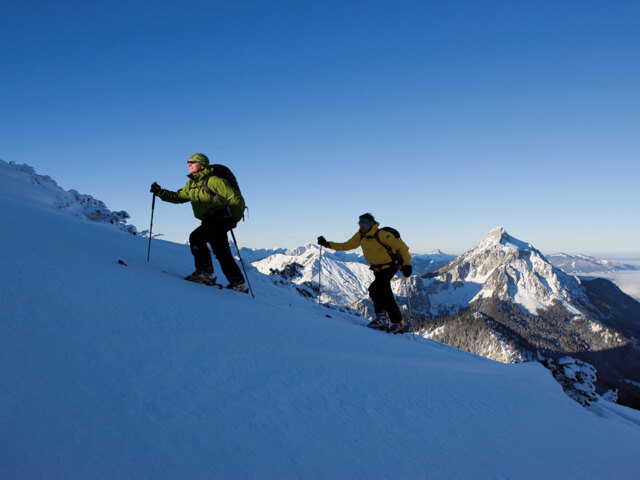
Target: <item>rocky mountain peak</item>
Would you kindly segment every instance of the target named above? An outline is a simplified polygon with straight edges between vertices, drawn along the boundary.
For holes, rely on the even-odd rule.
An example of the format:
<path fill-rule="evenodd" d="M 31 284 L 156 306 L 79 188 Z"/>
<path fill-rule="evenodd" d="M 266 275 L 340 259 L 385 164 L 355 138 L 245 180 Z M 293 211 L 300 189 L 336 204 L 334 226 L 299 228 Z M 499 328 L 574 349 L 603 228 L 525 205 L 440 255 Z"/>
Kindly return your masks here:
<path fill-rule="evenodd" d="M 490 231 L 484 238 L 482 242 L 485 243 L 502 243 L 503 239 L 508 239 L 509 236 L 506 230 L 502 227 L 496 227 Z"/>
<path fill-rule="evenodd" d="M 474 249 L 478 247 L 484 248 L 497 247 L 501 246 L 527 252 L 535 250 L 531 244 L 521 241 L 510 235 L 508 233 L 503 227 L 496 227 L 490 231 Z"/>
<path fill-rule="evenodd" d="M 498 227 L 493 229 L 477 244 L 468 251 L 448 264 L 427 275 L 431 279 L 429 288 L 439 294 L 431 296 L 434 313 L 446 303 L 448 309 L 452 303 L 449 297 L 454 296 L 461 307 L 467 305 L 472 301 L 491 297 L 516 303 L 525 311 L 535 314 L 540 309 L 545 310 L 558 301 L 575 316 L 580 314 L 579 306 L 587 299 L 576 279 L 553 267 L 543 255 L 529 243 L 524 242 L 508 234 L 504 228 Z"/>
<path fill-rule="evenodd" d="M 286 251 L 286 255 L 295 256 L 314 256 L 319 254 L 319 246 L 313 243 L 307 243 L 303 245 L 296 248 L 292 249 Z"/>

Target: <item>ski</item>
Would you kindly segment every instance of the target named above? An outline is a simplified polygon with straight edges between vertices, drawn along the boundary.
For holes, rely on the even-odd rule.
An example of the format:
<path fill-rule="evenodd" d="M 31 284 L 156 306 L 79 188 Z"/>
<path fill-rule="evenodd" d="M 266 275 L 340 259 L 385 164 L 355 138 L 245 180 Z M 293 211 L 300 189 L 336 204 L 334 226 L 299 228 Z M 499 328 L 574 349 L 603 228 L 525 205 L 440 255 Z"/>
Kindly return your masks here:
<path fill-rule="evenodd" d="M 213 278 L 204 278 L 196 280 L 192 280 L 187 278 L 184 279 L 192 283 L 196 283 L 212 287 L 215 287 L 219 289 L 223 289 L 224 287 L 220 284 L 217 283 L 217 278 L 215 277 L 211 277 Z"/>
<path fill-rule="evenodd" d="M 170 275 L 174 276 L 178 276 L 184 280 L 192 283 L 201 284 L 207 286 L 216 288 L 220 290 L 236 291 L 237 292 L 246 294 L 250 292 L 249 288 L 245 287 L 244 288 L 238 287 L 233 288 L 227 287 L 217 282 L 217 277 L 213 277 L 209 279 L 202 279 L 192 280 L 169 272 L 165 270 L 161 270 L 161 272 Z"/>
<path fill-rule="evenodd" d="M 398 330 L 394 330 L 393 331 L 392 326 L 370 326 L 367 324 L 368 325 L 364 325 L 364 326 L 373 330 L 381 331 L 387 333 L 397 335 L 397 334 L 401 334 L 410 333 L 410 330 L 406 327 L 402 327 L 402 328 Z"/>
<path fill-rule="evenodd" d="M 368 328 L 373 329 L 371 330 L 387 331 L 388 329 L 389 328 L 385 325 L 371 325 L 370 323 L 366 325 L 364 325 Z"/>
<path fill-rule="evenodd" d="M 226 290 L 236 291 L 237 292 L 247 294 L 250 292 L 249 288 L 245 287 L 244 288 L 238 287 L 225 287 Z"/>

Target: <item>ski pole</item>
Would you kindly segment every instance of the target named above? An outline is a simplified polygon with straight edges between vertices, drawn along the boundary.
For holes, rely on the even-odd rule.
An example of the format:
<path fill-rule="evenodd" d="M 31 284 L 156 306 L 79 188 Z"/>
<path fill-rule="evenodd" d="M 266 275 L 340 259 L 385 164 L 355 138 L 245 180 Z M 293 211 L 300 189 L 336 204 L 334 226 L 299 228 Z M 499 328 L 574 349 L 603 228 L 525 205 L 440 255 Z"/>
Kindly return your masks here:
<path fill-rule="evenodd" d="M 407 308 L 409 316 L 409 320 L 411 325 L 412 331 L 412 333 L 415 333 L 415 323 L 413 318 L 411 306 L 410 301 L 410 292 L 408 286 L 409 282 L 409 278 L 405 278 L 405 286 L 407 298 Z"/>
<path fill-rule="evenodd" d="M 153 217 L 154 213 L 155 203 L 156 194 L 154 192 L 152 202 L 151 219 L 149 233 L 149 240 L 148 249 L 147 262 L 149 262 L 150 256 L 150 251 L 152 235 Z"/>
<path fill-rule="evenodd" d="M 250 292 L 253 300 L 255 297 L 248 277 L 244 263 L 241 256 L 239 247 L 234 233 L 233 229 L 229 230 L 231 231 L 232 238 L 236 247 L 241 264 L 244 272 L 245 278 L 249 287 Z"/>
<path fill-rule="evenodd" d="M 318 301 L 317 303 L 321 303 L 322 287 L 321 279 L 322 279 L 321 275 L 322 269 L 322 245 L 320 245 L 319 262 L 319 271 L 318 275 L 319 281 L 318 279 L 319 284 Z"/>

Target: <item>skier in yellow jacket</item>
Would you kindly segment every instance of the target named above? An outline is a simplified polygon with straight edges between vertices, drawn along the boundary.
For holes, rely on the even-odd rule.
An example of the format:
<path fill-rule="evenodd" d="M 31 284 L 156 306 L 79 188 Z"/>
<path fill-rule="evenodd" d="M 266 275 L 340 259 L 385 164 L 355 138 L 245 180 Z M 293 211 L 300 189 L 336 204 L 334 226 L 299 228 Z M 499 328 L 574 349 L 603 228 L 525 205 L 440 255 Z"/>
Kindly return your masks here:
<path fill-rule="evenodd" d="M 369 288 L 369 294 L 374 306 L 376 318 L 367 326 L 378 329 L 388 329 L 395 334 L 404 331 L 404 326 L 401 313 L 393 295 L 390 282 L 394 275 L 401 269 L 404 276 L 408 277 L 412 274 L 411 258 L 407 245 L 390 231 L 381 229 L 371 213 L 365 213 L 359 217 L 359 231 L 345 243 L 329 242 L 322 236 L 318 237 L 318 244 L 322 246 L 336 250 L 351 250 L 361 246 L 365 259 L 369 263 L 375 278 Z"/>

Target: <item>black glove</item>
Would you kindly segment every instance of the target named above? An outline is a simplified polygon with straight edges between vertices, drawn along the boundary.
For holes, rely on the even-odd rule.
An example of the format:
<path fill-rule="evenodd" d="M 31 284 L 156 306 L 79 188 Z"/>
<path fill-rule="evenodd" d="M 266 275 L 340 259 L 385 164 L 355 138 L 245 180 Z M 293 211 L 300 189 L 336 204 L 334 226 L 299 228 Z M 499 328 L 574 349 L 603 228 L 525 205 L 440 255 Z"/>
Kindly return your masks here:
<path fill-rule="evenodd" d="M 155 182 L 151 185 L 150 192 L 156 194 L 157 194 L 161 192 L 162 190 L 162 188 Z"/>
<path fill-rule="evenodd" d="M 412 273 L 412 266 L 410 265 L 404 265 L 402 268 L 402 272 L 405 278 L 406 277 L 410 277 Z"/>
<path fill-rule="evenodd" d="M 330 248 L 330 244 L 329 243 L 324 237 L 325 236 L 319 236 L 317 240 L 317 243 L 321 246 L 326 248 Z"/>

